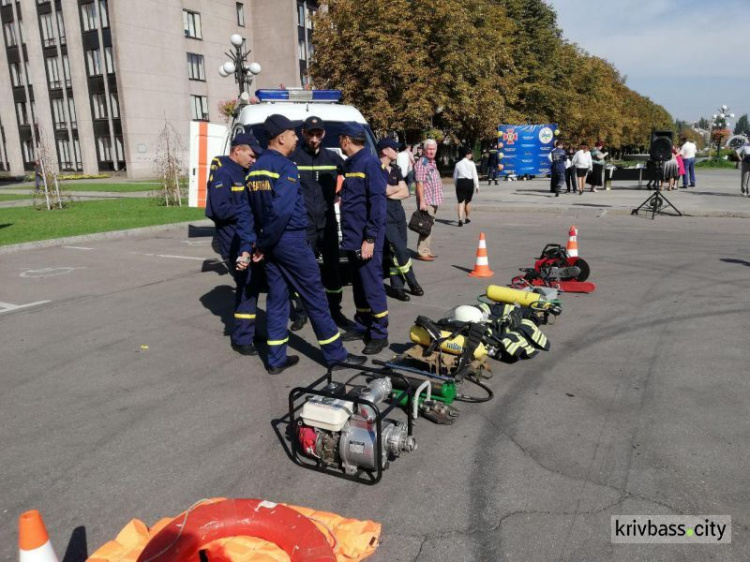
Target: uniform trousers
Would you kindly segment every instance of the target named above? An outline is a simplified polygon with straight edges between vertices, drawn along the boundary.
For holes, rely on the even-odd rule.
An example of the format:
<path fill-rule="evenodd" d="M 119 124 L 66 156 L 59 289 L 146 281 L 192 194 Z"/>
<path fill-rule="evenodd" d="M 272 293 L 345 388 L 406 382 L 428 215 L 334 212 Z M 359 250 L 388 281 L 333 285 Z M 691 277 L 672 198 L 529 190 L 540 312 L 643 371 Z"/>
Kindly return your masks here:
<path fill-rule="evenodd" d="M 231 340 L 234 345 L 252 345 L 255 334 L 255 326 L 259 288 L 257 282 L 253 282 L 257 277 L 258 270 L 252 266 L 243 271 L 236 271 L 236 261 L 239 255 L 239 241 L 236 236 L 234 225 L 224 225 L 217 227 L 215 240 L 218 244 L 219 251 L 235 281 L 234 323 L 231 335 Z M 254 276 L 252 269 L 256 269 Z"/>
<path fill-rule="evenodd" d="M 371 259 L 361 261 L 353 251 L 346 252 L 352 273 L 352 283 L 356 312 L 354 319 L 356 330 L 364 334 L 365 339 L 378 340 L 387 339 L 388 333 L 388 320 L 387 299 L 383 283 L 382 268 L 383 252 L 375 250 Z"/>
<path fill-rule="evenodd" d="M 750 193 L 750 161 L 747 162 L 743 160 L 740 165 L 741 165 L 741 193 L 746 194 Z"/>
<path fill-rule="evenodd" d="M 327 224 L 324 229 L 318 229 L 313 235 L 307 234 L 314 254 L 320 253 L 323 263 L 321 270 L 322 282 L 332 316 L 340 315 L 343 292 L 340 270 L 338 233 L 336 223 Z"/>
<path fill-rule="evenodd" d="M 392 288 L 399 291 L 404 288 L 404 281 L 408 282 L 412 287 L 418 284 L 414 273 L 412 269 L 412 261 L 407 246 L 407 228 L 405 214 L 401 220 L 397 220 L 389 216 L 386 228 L 386 260 L 384 263 L 388 264 L 390 276 L 390 283 Z M 401 212 L 403 215 L 403 208 Z"/>
<path fill-rule="evenodd" d="M 338 329 L 331 317 L 325 297 L 318 266 L 304 230 L 284 232 L 277 245 L 266 257 L 266 272 L 269 288 L 267 300 L 268 354 L 268 365 L 273 368 L 285 365 L 288 339 L 287 322 L 289 315 L 289 293 L 290 289 L 298 294 L 306 310 L 322 351 L 326 364 L 330 366 L 347 358 L 347 352 L 342 343 Z"/>

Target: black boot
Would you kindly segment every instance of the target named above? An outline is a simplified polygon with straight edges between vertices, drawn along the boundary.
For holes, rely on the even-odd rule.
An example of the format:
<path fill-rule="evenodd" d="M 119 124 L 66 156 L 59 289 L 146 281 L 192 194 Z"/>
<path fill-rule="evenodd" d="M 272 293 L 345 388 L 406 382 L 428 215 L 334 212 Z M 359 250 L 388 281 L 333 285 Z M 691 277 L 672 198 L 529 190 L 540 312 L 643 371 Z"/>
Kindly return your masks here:
<path fill-rule="evenodd" d="M 379 353 L 389 345 L 388 338 L 384 339 L 371 339 L 366 345 L 363 351 L 364 355 L 374 355 Z"/>
<path fill-rule="evenodd" d="M 299 356 L 291 355 L 286 358 L 286 361 L 284 365 L 277 367 L 268 367 L 267 370 L 269 374 L 274 375 L 278 375 L 282 373 L 287 369 L 295 365 L 299 362 Z"/>
<path fill-rule="evenodd" d="M 367 359 L 366 357 L 349 353 L 344 361 L 330 366 L 330 371 L 335 371 L 345 369 L 351 367 L 355 367 L 360 366 L 366 363 Z"/>

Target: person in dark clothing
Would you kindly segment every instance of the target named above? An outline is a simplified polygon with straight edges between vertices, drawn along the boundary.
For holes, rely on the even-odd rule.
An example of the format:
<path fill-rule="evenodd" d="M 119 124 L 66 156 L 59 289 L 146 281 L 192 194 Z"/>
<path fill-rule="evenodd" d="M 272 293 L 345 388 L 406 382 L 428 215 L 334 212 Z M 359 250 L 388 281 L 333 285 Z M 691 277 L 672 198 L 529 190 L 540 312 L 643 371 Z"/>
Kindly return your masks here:
<path fill-rule="evenodd" d="M 386 243 L 384 247 L 384 268 L 390 272 L 390 287 L 389 296 L 402 301 L 411 300 L 404 288 L 405 282 L 409 284 L 410 292 L 416 296 L 421 296 L 425 293 L 418 283 L 412 266 L 412 262 L 407 247 L 407 227 L 406 216 L 401 201 L 409 197 L 409 190 L 398 166 L 393 164 L 396 154 L 397 142 L 388 138 L 380 140 L 377 147 L 384 173 L 387 179 L 386 196 Z"/>
<path fill-rule="evenodd" d="M 499 170 L 498 172 L 499 158 L 499 150 L 496 144 L 493 144 L 489 151 L 487 163 L 488 165 L 488 172 L 487 179 L 489 186 L 494 179 L 495 185 L 499 185 L 498 180 Z"/>
<path fill-rule="evenodd" d="M 305 121 L 302 127 L 303 142 L 290 157 L 297 165 L 300 176 L 301 187 L 307 210 L 308 219 L 307 238 L 314 253 L 323 257 L 322 280 L 333 321 L 342 329 L 349 330 L 354 329 L 354 323 L 343 315 L 341 308 L 343 290 L 340 271 L 337 221 L 334 205 L 338 188 L 338 181 L 343 169 L 344 161 L 339 155 L 321 146 L 325 135 L 325 124 L 322 119 L 316 116 L 310 116 Z"/>
<path fill-rule="evenodd" d="M 563 147 L 562 142 L 558 140 L 559 141 L 555 141 L 555 148 L 550 152 L 549 157 L 551 164 L 551 178 L 550 187 L 551 191 L 555 193 L 555 197 L 559 197 L 561 190 L 565 183 L 566 168 L 567 154 Z"/>

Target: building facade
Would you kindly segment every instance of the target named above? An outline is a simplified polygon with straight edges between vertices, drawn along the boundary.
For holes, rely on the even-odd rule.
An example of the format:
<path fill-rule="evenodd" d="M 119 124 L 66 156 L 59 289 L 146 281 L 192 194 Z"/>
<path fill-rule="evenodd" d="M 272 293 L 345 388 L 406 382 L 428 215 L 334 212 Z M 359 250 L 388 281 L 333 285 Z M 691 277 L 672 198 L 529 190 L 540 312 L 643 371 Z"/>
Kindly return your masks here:
<path fill-rule="evenodd" d="M 307 83 L 307 63 L 312 53 L 312 28 L 309 17 L 317 8 L 317 1 L 307 0 L 0 0 L 0 20 L 3 28 L 0 59 L 0 170 L 16 174 L 32 170 L 41 147 L 60 171 L 87 173 L 120 171 L 133 178 L 152 177 L 156 171 L 154 163 L 161 132 L 167 124 L 175 128 L 187 152 L 190 121 L 225 122 L 219 103 L 237 98 L 238 88 L 232 77 L 223 78 L 218 72 L 232 46 L 228 40 L 233 33 L 242 35 L 250 52 L 247 62 L 258 62 L 262 68 L 251 88 L 299 87 Z"/>

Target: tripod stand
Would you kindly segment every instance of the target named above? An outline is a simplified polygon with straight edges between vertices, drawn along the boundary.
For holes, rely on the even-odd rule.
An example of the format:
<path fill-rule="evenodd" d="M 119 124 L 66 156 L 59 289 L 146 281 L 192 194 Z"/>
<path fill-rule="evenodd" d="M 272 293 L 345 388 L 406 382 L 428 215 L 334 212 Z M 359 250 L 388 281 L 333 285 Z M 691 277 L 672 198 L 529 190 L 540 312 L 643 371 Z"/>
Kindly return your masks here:
<path fill-rule="evenodd" d="M 677 216 L 682 216 L 682 214 L 661 192 L 661 188 L 660 187 L 642 203 L 636 208 L 631 211 L 631 215 L 636 215 L 643 209 L 648 215 L 649 211 L 652 215 L 652 220 L 655 219 L 656 214 L 672 214 L 664 212 L 671 207 L 677 214 Z M 664 160 L 660 159 L 657 163 L 658 164 L 659 178 L 663 178 Z"/>

